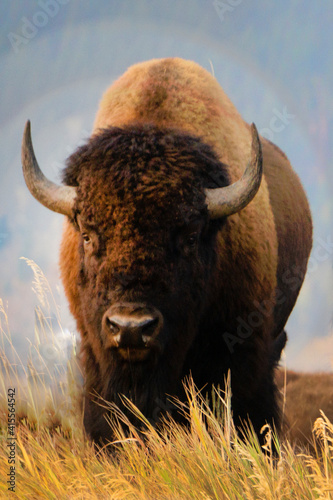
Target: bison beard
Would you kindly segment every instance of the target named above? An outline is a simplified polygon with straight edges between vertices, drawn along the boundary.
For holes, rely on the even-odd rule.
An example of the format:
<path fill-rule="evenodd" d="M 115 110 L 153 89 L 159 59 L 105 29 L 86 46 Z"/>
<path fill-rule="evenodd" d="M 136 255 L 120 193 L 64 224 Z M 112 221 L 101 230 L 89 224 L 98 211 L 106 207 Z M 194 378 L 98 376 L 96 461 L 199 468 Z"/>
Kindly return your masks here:
<path fill-rule="evenodd" d="M 131 401 L 153 425 L 158 424 L 162 413 L 166 410 L 175 417 L 173 402 L 166 395 L 176 395 L 179 390 L 179 382 L 164 359 L 159 362 L 158 368 L 150 362 L 134 363 L 115 362 L 110 365 L 110 372 L 102 390 L 100 394 L 104 400 L 110 403 L 115 403 L 134 425 L 140 428 L 141 424 L 127 408 L 124 402 L 124 397 Z M 85 403 L 85 409 L 84 424 L 92 439 L 99 444 L 114 440 L 113 431 L 105 418 L 105 414 L 99 405 L 103 404 L 100 398 L 87 395 Z M 112 421 L 112 410 L 109 414 Z M 173 373 L 173 380 L 169 380 Z"/>
<path fill-rule="evenodd" d="M 311 217 L 305 194 L 285 155 L 275 146 L 263 138 L 261 146 L 255 127 L 245 123 L 212 76 L 194 63 L 177 59 L 151 61 L 134 66 L 105 93 L 97 116 L 92 137 L 69 158 L 63 176 L 64 186 L 57 186 L 42 175 L 32 148 L 29 122 L 26 127 L 22 150 L 23 171 L 30 191 L 44 206 L 66 216 L 60 255 L 61 275 L 70 306 L 82 338 L 82 361 L 85 372 L 86 403 L 84 420 L 87 433 L 98 443 L 114 440 L 113 431 L 104 418 L 106 410 L 99 405 L 96 394 L 124 409 L 122 395 L 130 399 L 148 419 L 158 424 L 162 412 L 170 410 L 169 396 L 185 399 L 182 381 L 191 374 L 196 386 L 209 394 L 213 385 L 222 387 L 229 370 L 231 374 L 232 408 L 236 426 L 250 419 L 257 434 L 266 422 L 280 428 L 277 391 L 274 382 L 274 372 L 286 339 L 283 328 L 294 305 L 305 274 L 312 241 Z M 297 279 L 291 287 L 290 271 L 297 268 Z M 174 418 L 182 419 L 177 411 L 171 411 Z"/>

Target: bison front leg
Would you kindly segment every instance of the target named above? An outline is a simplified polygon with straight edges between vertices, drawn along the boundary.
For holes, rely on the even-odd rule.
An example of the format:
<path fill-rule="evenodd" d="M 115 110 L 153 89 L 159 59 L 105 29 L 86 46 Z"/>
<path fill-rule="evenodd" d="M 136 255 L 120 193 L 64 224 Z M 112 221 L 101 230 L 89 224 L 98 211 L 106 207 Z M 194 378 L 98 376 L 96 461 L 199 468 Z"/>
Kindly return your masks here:
<path fill-rule="evenodd" d="M 251 399 L 243 401 L 236 397 L 232 397 L 232 406 L 234 423 L 241 435 L 246 437 L 249 426 L 252 427 L 258 438 L 260 444 L 263 445 L 265 442 L 265 434 L 264 429 L 266 424 L 269 424 L 273 431 L 279 435 L 281 428 L 281 422 L 278 392 L 274 380 L 274 376 L 271 372 L 260 385 L 257 392 L 253 395 Z"/>
<path fill-rule="evenodd" d="M 281 414 L 280 395 L 275 382 L 275 373 L 282 351 L 285 346 L 287 338 L 286 332 L 283 330 L 271 344 L 269 352 L 264 355 L 265 361 L 262 362 L 263 367 L 256 383 L 248 386 L 248 390 L 246 390 L 246 370 L 244 373 L 243 383 L 241 383 L 237 376 L 232 385 L 232 402 L 233 416 L 235 424 L 240 430 L 242 435 L 249 422 L 258 437 L 261 446 L 265 443 L 265 433 L 263 429 L 266 424 L 270 425 L 273 431 L 280 435 L 281 431 Z M 247 380 L 251 381 L 250 375 Z M 249 365 L 247 370 L 251 371 Z"/>

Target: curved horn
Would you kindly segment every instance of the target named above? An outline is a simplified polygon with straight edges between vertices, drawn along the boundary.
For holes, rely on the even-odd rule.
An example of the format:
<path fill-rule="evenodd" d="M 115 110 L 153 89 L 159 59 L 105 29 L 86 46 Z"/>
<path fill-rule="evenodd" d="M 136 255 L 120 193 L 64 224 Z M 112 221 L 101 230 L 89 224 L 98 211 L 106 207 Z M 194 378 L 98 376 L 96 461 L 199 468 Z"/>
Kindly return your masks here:
<path fill-rule="evenodd" d="M 76 193 L 75 187 L 57 185 L 46 178 L 40 169 L 35 156 L 31 138 L 30 125 L 30 121 L 28 120 L 25 127 L 22 144 L 22 164 L 25 181 L 28 188 L 32 195 L 42 204 L 50 210 L 72 217 L 73 215 L 73 206 Z"/>
<path fill-rule="evenodd" d="M 211 218 L 215 219 L 231 215 L 243 209 L 253 198 L 257 192 L 260 186 L 262 177 L 262 153 L 260 139 L 254 122 L 251 126 L 252 142 L 251 158 L 241 179 L 234 183 L 225 187 L 214 189 L 205 189 L 207 206 Z"/>

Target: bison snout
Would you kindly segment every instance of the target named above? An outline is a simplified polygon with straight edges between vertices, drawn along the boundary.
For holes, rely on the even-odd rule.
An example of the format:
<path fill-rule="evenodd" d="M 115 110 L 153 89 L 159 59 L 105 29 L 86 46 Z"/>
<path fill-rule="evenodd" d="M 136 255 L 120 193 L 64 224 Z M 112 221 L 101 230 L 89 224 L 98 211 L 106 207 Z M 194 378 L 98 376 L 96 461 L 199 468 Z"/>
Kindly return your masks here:
<path fill-rule="evenodd" d="M 158 347 L 158 336 L 163 324 L 163 319 L 161 314 L 157 309 L 140 304 L 117 304 L 108 309 L 104 315 L 103 320 L 103 330 L 107 339 L 107 345 L 115 349 L 118 349 L 120 354 L 125 358 L 129 356 L 144 359 L 148 353 L 150 349 Z"/>

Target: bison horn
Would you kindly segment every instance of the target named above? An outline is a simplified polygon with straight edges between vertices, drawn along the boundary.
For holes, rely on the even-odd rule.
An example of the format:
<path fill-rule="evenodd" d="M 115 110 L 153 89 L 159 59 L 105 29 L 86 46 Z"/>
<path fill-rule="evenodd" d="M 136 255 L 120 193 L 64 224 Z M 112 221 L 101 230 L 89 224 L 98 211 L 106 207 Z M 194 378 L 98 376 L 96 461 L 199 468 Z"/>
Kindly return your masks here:
<path fill-rule="evenodd" d="M 215 219 L 231 215 L 243 209 L 253 198 L 257 192 L 260 186 L 262 177 L 262 153 L 260 139 L 255 125 L 251 124 L 252 140 L 252 145 L 251 158 L 241 179 L 231 185 L 225 187 L 214 189 L 205 189 L 207 206 L 211 218 Z"/>
<path fill-rule="evenodd" d="M 27 186 L 32 195 L 42 204 L 50 210 L 72 217 L 73 215 L 73 206 L 76 193 L 75 187 L 57 185 L 46 178 L 40 169 L 34 153 L 31 137 L 30 126 L 30 121 L 28 120 L 25 127 L 22 144 L 22 162 L 24 178 Z"/>

